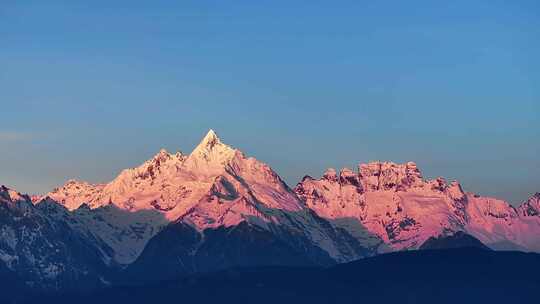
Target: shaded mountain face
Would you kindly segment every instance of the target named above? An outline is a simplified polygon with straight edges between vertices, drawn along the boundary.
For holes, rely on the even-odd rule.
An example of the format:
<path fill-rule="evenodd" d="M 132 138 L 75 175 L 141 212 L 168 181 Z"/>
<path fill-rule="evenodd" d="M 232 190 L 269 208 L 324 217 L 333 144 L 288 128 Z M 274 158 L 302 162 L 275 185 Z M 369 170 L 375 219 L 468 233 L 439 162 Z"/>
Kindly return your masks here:
<path fill-rule="evenodd" d="M 63 295 L 53 298 L 41 298 L 35 303 L 45 301 L 53 303 L 116 303 L 120 302 L 135 303 L 171 303 L 179 300 L 200 303 L 410 303 L 537 303 L 540 280 L 537 274 L 540 270 L 540 255 L 515 252 L 498 252 L 473 248 L 462 248 L 447 250 L 412 251 L 386 254 L 328 268 L 298 267 L 264 267 L 236 268 L 214 273 L 192 275 L 188 277 L 157 283 L 132 287 L 115 287 L 90 294 L 82 298 L 78 295 Z"/>
<path fill-rule="evenodd" d="M 465 233 L 461 231 L 459 231 L 451 235 L 435 237 L 431 237 L 423 244 L 418 248 L 421 250 L 438 250 L 442 249 L 465 248 L 475 248 L 487 250 L 492 250 L 474 237 Z"/>
<path fill-rule="evenodd" d="M 84 235 L 73 229 L 63 220 L 54 220 L 47 212 L 32 204 L 30 197 L 23 195 L 1 185 L 0 190 L 0 277 L 11 277 L 12 283 L 20 288 L 25 287 L 40 290 L 91 289 L 104 284 L 107 271 L 101 254 L 95 245 Z"/>
<path fill-rule="evenodd" d="M 305 177 L 293 190 L 317 214 L 349 232 L 364 243 L 373 244 L 364 235 L 376 236 L 393 250 L 416 249 L 431 237 L 454 234 L 459 231 L 465 231 L 489 246 L 496 248 L 519 248 L 529 251 L 540 252 L 540 222 L 538 194 L 517 209 L 503 201 L 464 192 L 458 182 L 447 183 L 443 178 L 425 181 L 415 163 L 400 164 L 375 162 L 368 164 L 361 164 L 357 173 L 347 168 L 338 173 L 331 168 L 319 179 Z M 351 219 L 356 221 L 360 225 L 349 225 Z"/>
<path fill-rule="evenodd" d="M 190 226 L 180 222 L 168 226 L 149 242 L 142 254 L 134 263 L 129 266 L 124 277 L 128 280 L 124 283 L 157 280 L 171 279 L 197 273 L 201 273 L 237 267 L 255 267 L 263 265 L 300 266 L 332 265 L 336 262 L 323 250 L 304 238 L 295 235 L 286 229 L 280 231 L 278 226 L 273 232 L 245 222 L 235 226 L 207 229 L 200 233 Z M 131 277 L 136 279 L 130 281 Z"/>

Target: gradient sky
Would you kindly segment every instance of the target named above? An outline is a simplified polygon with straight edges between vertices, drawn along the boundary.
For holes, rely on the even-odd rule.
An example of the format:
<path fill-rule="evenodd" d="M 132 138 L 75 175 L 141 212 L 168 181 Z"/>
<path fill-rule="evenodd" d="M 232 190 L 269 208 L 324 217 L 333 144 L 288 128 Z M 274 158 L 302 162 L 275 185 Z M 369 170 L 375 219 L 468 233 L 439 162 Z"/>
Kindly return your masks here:
<path fill-rule="evenodd" d="M 72 178 L 101 183 L 112 179 L 121 169 L 138 165 L 162 148 L 189 153 L 210 127 L 216 130 L 225 142 L 271 165 L 292 187 L 305 174 L 319 177 L 327 167 L 352 167 L 371 160 L 416 161 L 426 177 L 442 176 L 461 181 L 465 190 L 503 198 L 516 205 L 540 189 L 540 8 L 539 1 L 122 1 L 29 1 L 1 0 L 0 11 L 0 182 L 25 193 L 44 193 Z"/>

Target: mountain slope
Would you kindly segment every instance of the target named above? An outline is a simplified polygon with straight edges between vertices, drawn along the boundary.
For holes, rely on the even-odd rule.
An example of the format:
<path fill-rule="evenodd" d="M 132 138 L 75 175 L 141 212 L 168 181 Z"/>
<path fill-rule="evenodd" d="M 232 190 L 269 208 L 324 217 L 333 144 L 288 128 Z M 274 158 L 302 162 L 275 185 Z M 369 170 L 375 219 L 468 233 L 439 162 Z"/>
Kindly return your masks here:
<path fill-rule="evenodd" d="M 476 237 L 485 244 L 496 249 L 503 244 L 507 248 L 514 250 L 519 249 L 529 251 L 540 252 L 540 215 L 521 214 L 518 210 L 524 210 L 525 206 L 534 199 L 534 196 L 527 202 L 516 208 L 501 200 L 486 197 L 482 197 L 472 194 L 467 194 L 467 207 L 466 211 L 470 218 L 464 230 Z"/>
<path fill-rule="evenodd" d="M 508 247 L 540 252 L 540 216 L 538 212 L 538 195 L 534 197 L 517 209 L 504 201 L 479 196 L 464 192 L 458 182 L 447 183 L 443 178 L 432 180 L 424 180 L 416 165 L 411 162 L 404 164 L 374 162 L 360 165 L 357 173 L 345 168 L 338 175 L 334 169 L 329 170 L 318 180 L 306 176 L 295 188 L 295 193 L 312 209 L 320 216 L 344 228 L 364 243 L 366 242 L 365 233 L 376 235 L 394 250 L 416 249 L 430 237 L 452 234 L 458 231 L 464 231 L 474 236 L 484 243 L 495 248 Z M 352 221 L 360 225 L 348 225 Z"/>
<path fill-rule="evenodd" d="M 93 243 L 89 242 L 86 236 L 71 228 L 65 221 L 54 219 L 46 212 L 32 204 L 30 197 L 23 195 L 1 185 L 0 193 L 0 268 L 2 273 L 10 272 L 24 282 L 23 286 L 37 290 L 79 289 L 92 288 L 103 285 L 107 271 L 102 261 L 103 257 Z"/>
<path fill-rule="evenodd" d="M 347 219 L 354 219 L 367 231 L 355 232 L 356 227 L 344 225 L 342 227 L 363 238 L 362 234 L 369 233 L 377 236 L 393 249 L 397 250 L 415 248 L 424 242 L 429 237 L 463 229 L 467 218 L 464 213 L 463 199 L 464 195 L 459 184 L 455 183 L 448 186 L 442 179 L 426 182 L 422 180 L 421 174 L 414 163 L 400 165 L 392 163 L 383 163 L 378 162 L 359 165 L 359 172 L 355 173 L 349 169 L 344 169 L 338 174 L 332 169 L 328 170 L 321 179 L 317 180 L 309 177 L 304 178 L 294 189 L 297 194 L 307 205 L 321 216 L 336 223 L 340 223 Z"/>
<path fill-rule="evenodd" d="M 137 261 L 130 265 L 125 274 L 124 278 L 139 278 L 134 281 L 164 280 L 198 273 L 202 273 L 235 267 L 255 267 L 263 265 L 300 266 L 331 265 L 336 262 L 329 257 L 327 253 L 301 236 L 287 234 L 287 229 L 282 232 L 266 230 L 260 227 L 244 222 L 236 226 L 207 229 L 200 233 L 188 225 L 181 223 L 177 223 L 166 228 L 150 241 Z"/>
<path fill-rule="evenodd" d="M 438 250 L 442 249 L 465 248 L 476 248 L 480 249 L 489 250 L 491 249 L 472 236 L 465 233 L 461 231 L 459 231 L 451 235 L 435 237 L 431 237 L 424 243 L 418 248 L 421 250 Z"/>

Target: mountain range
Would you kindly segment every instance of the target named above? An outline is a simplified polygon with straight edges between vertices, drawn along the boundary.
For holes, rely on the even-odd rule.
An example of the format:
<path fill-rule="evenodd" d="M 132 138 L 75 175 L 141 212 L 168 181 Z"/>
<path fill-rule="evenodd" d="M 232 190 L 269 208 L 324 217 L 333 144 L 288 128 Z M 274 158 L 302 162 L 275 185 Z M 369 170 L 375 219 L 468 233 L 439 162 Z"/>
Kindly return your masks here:
<path fill-rule="evenodd" d="M 467 234 L 494 250 L 509 250 L 540 252 L 540 192 L 516 208 L 502 200 L 464 192 L 458 181 L 448 182 L 442 178 L 426 180 L 415 163 L 373 162 L 359 165 L 357 169 L 328 170 L 319 178 L 305 177 L 292 189 L 269 166 L 224 143 L 211 129 L 189 156 L 180 152 L 171 154 L 163 150 L 138 167 L 124 170 L 110 183 L 96 184 L 73 180 L 43 196 L 27 196 L 4 186 L 0 187 L 0 278 L 14 282 L 13 290 L 43 291 L 92 289 L 120 284 L 139 284 L 240 267 L 279 266 L 327 267 L 391 252 L 420 249 L 425 242 L 458 234 Z"/>

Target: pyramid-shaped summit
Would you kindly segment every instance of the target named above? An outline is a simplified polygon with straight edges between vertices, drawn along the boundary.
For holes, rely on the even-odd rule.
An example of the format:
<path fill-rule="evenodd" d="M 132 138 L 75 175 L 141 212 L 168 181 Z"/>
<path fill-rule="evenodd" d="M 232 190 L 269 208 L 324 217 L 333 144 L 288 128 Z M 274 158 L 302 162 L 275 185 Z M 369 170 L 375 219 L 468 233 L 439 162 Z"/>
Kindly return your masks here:
<path fill-rule="evenodd" d="M 210 129 L 202 140 L 199 145 L 199 147 L 203 147 L 212 148 L 214 145 L 222 143 L 219 137 L 213 129 Z"/>
<path fill-rule="evenodd" d="M 189 171 L 196 171 L 202 174 L 209 175 L 215 175 L 220 173 L 225 165 L 233 159 L 235 155 L 239 151 L 223 143 L 214 130 L 210 129 L 206 135 L 185 161 L 184 168 Z"/>

